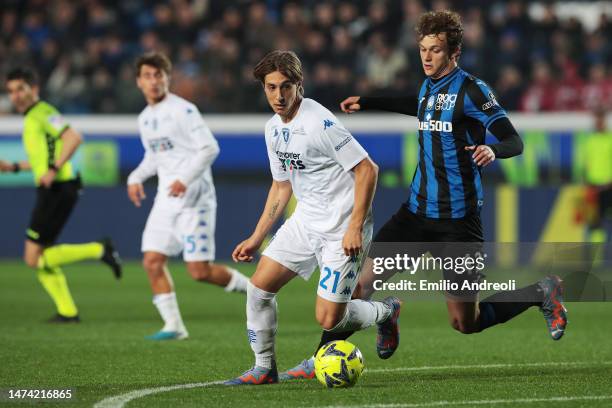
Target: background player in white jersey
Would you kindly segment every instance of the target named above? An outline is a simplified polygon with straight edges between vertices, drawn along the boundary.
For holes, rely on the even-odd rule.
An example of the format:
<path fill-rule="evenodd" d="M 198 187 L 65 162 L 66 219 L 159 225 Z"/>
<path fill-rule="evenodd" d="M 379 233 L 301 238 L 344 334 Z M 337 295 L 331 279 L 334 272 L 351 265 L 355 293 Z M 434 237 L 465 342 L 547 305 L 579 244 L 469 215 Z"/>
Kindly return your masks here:
<path fill-rule="evenodd" d="M 157 340 L 184 339 L 188 334 L 181 317 L 167 263 L 168 256 L 178 255 L 182 251 L 188 272 L 196 280 L 215 284 L 224 287 L 228 291 L 245 292 L 248 279 L 237 271 L 222 265 L 214 264 L 215 248 L 214 236 L 216 216 L 216 196 L 212 178 L 211 165 L 219 153 L 218 145 L 195 105 L 169 92 L 171 61 L 162 53 L 150 53 L 142 56 L 136 61 L 137 83 L 146 100 L 148 105 L 139 116 L 139 129 L 145 152 L 142 162 L 129 176 L 127 189 L 130 200 L 139 208 L 145 196 L 142 183 L 153 175 L 158 175 L 158 191 L 143 233 L 142 243 L 143 265 L 148 275 L 154 296 L 153 301 L 165 323 L 162 330 L 147 338 Z"/>
<path fill-rule="evenodd" d="M 318 265 L 321 272 L 318 288 L 315 313 L 318 322 L 325 330 L 336 332 L 364 329 L 376 323 L 385 330 L 380 332 L 394 340 L 383 344 L 397 344 L 400 303 L 397 298 L 389 297 L 383 302 L 351 300 L 351 295 L 357 283 L 363 254 L 370 244 L 372 233 L 371 204 L 376 185 L 378 168 L 369 158 L 367 153 L 331 112 L 315 101 L 303 98 L 303 78 L 301 64 L 295 53 L 288 51 L 274 51 L 265 56 L 254 69 L 254 75 L 263 85 L 266 96 L 275 116 L 266 123 L 265 136 L 273 180 L 263 213 L 252 235 L 237 246 L 233 253 L 234 260 L 250 262 L 269 231 L 279 217 L 294 192 L 298 203 L 294 213 L 281 227 L 263 253 L 247 289 L 247 334 L 256 359 L 254 367 L 235 379 L 227 381 L 226 385 L 262 384 L 278 382 L 274 345 L 274 339 L 277 327 L 276 294 L 283 286 L 296 276 L 308 279 Z"/>

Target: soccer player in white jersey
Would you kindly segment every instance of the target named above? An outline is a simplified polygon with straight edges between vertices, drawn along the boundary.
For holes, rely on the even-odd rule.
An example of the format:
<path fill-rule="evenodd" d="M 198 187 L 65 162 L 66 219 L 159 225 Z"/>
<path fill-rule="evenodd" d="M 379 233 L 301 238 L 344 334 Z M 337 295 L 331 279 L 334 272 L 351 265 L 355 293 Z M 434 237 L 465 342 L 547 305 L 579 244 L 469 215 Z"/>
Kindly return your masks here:
<path fill-rule="evenodd" d="M 158 191 L 144 230 L 142 239 L 143 265 L 148 275 L 154 296 L 152 300 L 164 322 L 163 329 L 148 338 L 154 340 L 186 339 L 188 335 L 180 313 L 172 281 L 167 266 L 167 258 L 182 253 L 189 273 L 196 280 L 224 287 L 226 291 L 245 292 L 248 279 L 236 270 L 222 265 L 212 263 L 215 256 L 216 195 L 212 177 L 211 166 L 219 152 L 218 144 L 195 105 L 169 92 L 171 63 L 167 57 L 159 52 L 142 55 L 136 62 L 137 84 L 144 96 L 148 105 L 139 116 L 138 123 L 145 154 L 141 164 L 129 175 L 127 191 L 130 200 L 139 208 L 145 196 L 142 182 L 154 175 L 158 175 Z"/>
<path fill-rule="evenodd" d="M 317 321 L 326 330 L 333 332 L 363 329 L 376 324 L 385 328 L 382 333 L 390 338 L 384 343 L 397 345 L 400 304 L 398 298 L 390 297 L 381 302 L 350 299 L 360 272 L 362 256 L 369 246 L 372 234 L 371 204 L 375 190 L 378 169 L 366 152 L 331 112 L 314 100 L 303 98 L 303 78 L 301 64 L 296 54 L 290 51 L 273 51 L 264 57 L 254 69 L 254 75 L 262 84 L 268 101 L 275 114 L 265 125 L 265 138 L 273 180 L 262 215 L 252 235 L 235 248 L 233 255 L 235 261 L 250 262 L 269 231 L 279 217 L 293 193 L 298 203 L 293 215 L 280 227 L 269 246 L 265 249 L 247 288 L 247 337 L 255 356 L 255 366 L 236 378 L 226 381 L 226 385 L 266 384 L 278 382 L 275 354 L 275 336 L 277 325 L 276 293 L 296 275 L 308 280 L 318 265 L 320 272 L 315 312 Z"/>

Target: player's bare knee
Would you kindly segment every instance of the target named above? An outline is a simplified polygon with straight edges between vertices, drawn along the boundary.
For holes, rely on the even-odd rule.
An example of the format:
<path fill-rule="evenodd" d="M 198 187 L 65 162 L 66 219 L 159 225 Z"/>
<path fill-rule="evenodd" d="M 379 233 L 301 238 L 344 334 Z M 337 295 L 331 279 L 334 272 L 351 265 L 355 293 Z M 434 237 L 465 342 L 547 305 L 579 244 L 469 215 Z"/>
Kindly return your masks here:
<path fill-rule="evenodd" d="M 38 268 L 38 256 L 35 257 L 33 256 L 24 255 L 23 260 L 25 264 L 29 267 L 34 269 Z"/>
<path fill-rule="evenodd" d="M 187 268 L 190 275 L 194 280 L 199 281 L 209 281 L 211 277 L 211 265 L 207 262 L 187 262 Z"/>
<path fill-rule="evenodd" d="M 149 275 L 156 275 L 164 273 L 163 268 L 165 263 L 164 259 L 160 257 L 150 256 L 145 256 L 142 263 L 143 267 Z"/>

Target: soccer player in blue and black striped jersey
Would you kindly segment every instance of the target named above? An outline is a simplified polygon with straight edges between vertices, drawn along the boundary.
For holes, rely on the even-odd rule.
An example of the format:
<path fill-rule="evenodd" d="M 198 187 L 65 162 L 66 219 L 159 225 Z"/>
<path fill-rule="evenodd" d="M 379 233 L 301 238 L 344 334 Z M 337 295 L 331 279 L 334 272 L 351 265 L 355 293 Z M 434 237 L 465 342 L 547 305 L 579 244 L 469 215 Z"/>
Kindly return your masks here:
<path fill-rule="evenodd" d="M 458 67 L 462 42 L 463 28 L 458 14 L 448 11 L 421 14 L 416 29 L 422 65 L 426 78 L 417 95 L 402 97 L 350 97 L 341 102 L 341 109 L 348 114 L 362 110 L 384 110 L 418 117 L 419 160 L 407 199 L 374 238 L 374 242 L 471 243 L 478 249 L 483 239 L 480 211 L 483 204 L 481 169 L 496 159 L 508 158 L 522 154 L 523 145 L 520 137 L 487 84 Z M 543 312 L 551 337 L 556 341 L 563 335 L 567 321 L 561 297 L 560 278 L 550 276 L 533 285 L 513 291 L 498 293 L 479 302 L 476 293 L 466 299 L 464 293 L 457 298 L 451 291 L 446 300 L 451 326 L 462 333 L 476 333 L 499 323 L 505 322 L 533 306 L 538 306 Z M 385 359 L 391 356 L 399 344 L 399 333 L 383 333 L 379 331 L 377 350 L 379 357 Z M 281 374 L 281 379 L 310 378 L 315 375 L 311 358 Z M 368 273 L 367 261 L 354 296 L 368 299 L 373 291 L 371 280 L 381 278 Z M 324 330 L 319 347 L 333 340 L 344 340 L 353 333 L 349 332 L 331 334 Z M 484 144 L 487 130 L 497 139 L 498 143 Z"/>

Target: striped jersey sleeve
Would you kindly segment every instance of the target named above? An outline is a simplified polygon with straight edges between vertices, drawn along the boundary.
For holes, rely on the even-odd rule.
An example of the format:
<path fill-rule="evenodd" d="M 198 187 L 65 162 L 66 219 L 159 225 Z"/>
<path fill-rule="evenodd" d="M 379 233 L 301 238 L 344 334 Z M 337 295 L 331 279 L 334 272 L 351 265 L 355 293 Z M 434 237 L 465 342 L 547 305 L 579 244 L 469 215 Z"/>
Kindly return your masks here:
<path fill-rule="evenodd" d="M 487 84 L 480 80 L 475 78 L 468 78 L 467 80 L 464 104 L 464 114 L 469 117 L 478 120 L 487 130 L 491 124 L 498 119 L 507 116 L 506 112 L 498 103 L 494 94 Z"/>

